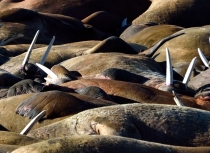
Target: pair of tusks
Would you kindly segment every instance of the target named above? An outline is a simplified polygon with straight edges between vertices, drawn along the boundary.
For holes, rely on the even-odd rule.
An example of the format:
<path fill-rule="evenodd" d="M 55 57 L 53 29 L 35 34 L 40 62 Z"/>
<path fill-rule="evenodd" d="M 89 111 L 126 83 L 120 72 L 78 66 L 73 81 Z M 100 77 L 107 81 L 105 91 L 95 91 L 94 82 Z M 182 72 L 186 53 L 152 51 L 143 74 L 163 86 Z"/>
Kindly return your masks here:
<path fill-rule="evenodd" d="M 166 49 L 166 65 L 167 63 L 166 70 L 166 85 L 172 85 L 173 83 L 173 71 L 171 61 L 170 53 L 167 47 Z M 186 72 L 183 80 L 182 83 L 185 84 L 186 87 L 188 83 L 193 70 L 196 62 L 196 59 L 198 58 L 194 57 L 191 61 L 188 68 Z M 172 90 L 173 95 L 175 96 L 174 99 L 174 100 L 178 106 L 184 106 L 184 104 L 183 103 L 174 90 Z"/>
<path fill-rule="evenodd" d="M 166 65 L 167 63 L 166 70 L 166 85 L 172 85 L 173 83 L 173 70 L 172 66 L 171 61 L 170 53 L 168 48 L 166 48 Z M 186 72 L 183 80 L 182 83 L 185 84 L 186 87 L 188 83 L 193 70 L 196 62 L 196 57 L 194 57 L 191 61 L 188 68 Z"/>
<path fill-rule="evenodd" d="M 24 67 L 27 62 L 28 64 L 29 58 L 30 56 L 34 45 L 36 42 L 37 38 L 39 34 L 39 30 L 38 30 L 35 35 L 32 41 L 32 42 L 29 47 L 25 57 L 23 61 L 21 66 L 22 68 Z M 49 45 L 48 46 L 48 47 L 41 59 L 39 63 L 43 65 L 45 62 L 51 48 L 54 42 L 55 38 L 55 37 L 54 35 Z"/>
<path fill-rule="evenodd" d="M 6 39 L 1 41 L 0 46 L 3 46 L 14 40 L 18 38 L 24 37 L 24 35 L 22 34 L 17 33 L 19 34 L 15 34 L 10 37 Z"/>

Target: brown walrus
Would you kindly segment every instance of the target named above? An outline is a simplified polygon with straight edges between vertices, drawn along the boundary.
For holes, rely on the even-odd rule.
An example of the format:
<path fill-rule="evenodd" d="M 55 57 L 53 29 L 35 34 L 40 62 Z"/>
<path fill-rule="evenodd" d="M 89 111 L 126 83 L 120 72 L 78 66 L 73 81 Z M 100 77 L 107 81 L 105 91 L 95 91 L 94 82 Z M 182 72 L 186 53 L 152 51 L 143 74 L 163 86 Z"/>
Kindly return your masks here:
<path fill-rule="evenodd" d="M 47 126 L 36 129 L 29 132 L 28 136 L 39 139 L 50 139 L 58 137 L 66 136 L 83 135 L 113 135 L 126 137 L 138 139 L 148 141 L 161 143 L 166 144 L 184 146 L 209 146 L 210 144 L 209 134 L 210 124 L 210 112 L 192 108 L 188 107 L 181 107 L 169 105 L 151 104 L 136 104 L 129 104 L 110 106 L 87 110 Z"/>
<path fill-rule="evenodd" d="M 81 152 L 90 153 L 114 153 L 118 152 L 123 153 L 129 153 L 127 152 L 138 153 L 140 152 L 149 153 L 155 152 L 162 153 L 209 153 L 210 149 L 210 147 L 189 147 L 175 146 L 156 143 L 139 140 L 129 138 L 114 136 L 91 136 L 84 135 L 80 136 L 64 137 L 52 139 L 22 147 L 18 148 L 18 149 L 13 151 L 12 153 L 17 153 L 21 152 L 28 153 L 34 152 L 45 153 L 55 153 L 53 152 L 66 153 L 64 152 L 73 153 Z"/>
<path fill-rule="evenodd" d="M 15 113 L 15 109 L 23 102 L 33 103 L 32 108 L 27 105 L 25 107 L 18 110 L 21 115 L 27 116 L 31 118 L 37 115 L 41 110 L 47 110 L 45 117 L 43 118 L 48 118 L 36 123 L 33 128 L 37 128 L 63 119 L 70 115 L 73 115 L 83 110 L 92 108 L 105 106 L 116 103 L 112 102 L 98 98 L 98 99 L 87 96 L 74 93 L 71 94 L 58 91 L 51 91 L 47 92 L 43 92 L 35 94 L 25 94 L 11 97 L 0 100 L 0 130 L 15 132 L 21 132 L 26 125 L 31 121 L 26 117 L 21 116 Z"/>
<path fill-rule="evenodd" d="M 210 1 L 206 0 L 163 0 L 165 1 L 159 0 L 152 0 L 152 4 L 150 6 L 143 14 L 139 14 L 139 17 L 132 21 L 133 25 L 134 24 L 149 22 L 154 22 L 162 24 L 169 24 L 181 26 L 186 27 L 190 27 L 201 26 L 205 25 L 210 24 L 210 19 L 205 17 L 209 15 L 210 11 Z"/>

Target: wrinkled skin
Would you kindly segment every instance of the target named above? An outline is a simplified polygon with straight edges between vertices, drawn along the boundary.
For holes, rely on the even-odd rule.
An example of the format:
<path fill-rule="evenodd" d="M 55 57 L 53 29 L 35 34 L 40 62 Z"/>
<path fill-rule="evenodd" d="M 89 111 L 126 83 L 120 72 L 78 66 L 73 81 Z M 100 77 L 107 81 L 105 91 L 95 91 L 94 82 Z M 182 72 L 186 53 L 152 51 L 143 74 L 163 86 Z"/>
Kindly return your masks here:
<path fill-rule="evenodd" d="M 35 151 L 40 153 L 44 153 L 55 152 L 57 151 L 61 153 L 67 152 L 74 153 L 81 152 L 102 153 L 100 152 L 107 153 L 114 153 L 119 152 L 124 153 L 131 152 L 135 153 L 140 152 L 149 153 L 153 152 L 164 153 L 189 153 L 187 152 L 196 153 L 208 153 L 210 148 L 208 147 L 187 147 L 163 145 L 163 144 L 156 143 L 144 141 L 129 138 L 114 136 L 86 136 L 82 135 L 84 136 L 79 136 L 65 137 L 52 139 L 48 140 L 35 144 L 30 145 L 28 146 L 22 147 L 14 151 L 14 153 L 22 152 L 29 153 Z"/>
<path fill-rule="evenodd" d="M 1 26 L 0 30 L 1 34 L 0 41 L 21 33 L 23 37 L 16 39 L 12 41 L 13 44 L 22 43 L 31 43 L 34 35 L 37 30 L 40 30 L 40 34 L 37 40 L 37 44 L 48 44 L 54 35 L 56 37 L 54 44 L 60 44 L 78 41 L 88 40 L 93 39 L 98 40 L 102 40 L 110 35 L 93 28 L 92 26 L 83 24 L 80 20 L 68 16 L 64 16 L 59 14 L 49 14 L 45 13 L 37 12 L 30 10 L 18 8 L 10 9 L 0 13 Z"/>
<path fill-rule="evenodd" d="M 210 142 L 208 133 L 210 129 L 210 112 L 187 107 L 180 107 L 168 105 L 140 104 L 127 104 L 125 105 L 120 105 L 103 107 L 84 111 L 73 116 L 53 124 L 37 129 L 30 131 L 27 135 L 35 138 L 42 139 L 50 139 L 63 136 L 86 135 L 112 135 L 138 139 L 153 142 L 155 142 L 173 145 L 188 146 L 209 146 Z"/>
<path fill-rule="evenodd" d="M 3 99 L 0 100 L 0 130 L 6 131 L 17 132 L 21 132 L 26 125 L 30 122 L 30 119 L 21 116 L 17 114 L 15 114 L 15 110 L 18 105 L 23 101 L 32 96 L 34 94 L 22 94 L 24 95 L 20 95 L 13 97 L 11 97 Z M 42 122 L 40 122 L 36 123 L 32 129 L 47 125 L 56 121 L 61 120 L 66 117 L 62 117 L 64 118 L 58 118 L 50 120 L 45 120 Z"/>
<path fill-rule="evenodd" d="M 210 12 L 210 1 L 206 0 L 163 0 L 165 1 L 159 0 L 152 0 L 152 4 L 150 6 L 143 14 L 139 14 L 139 17 L 132 21 L 132 24 L 135 24 L 149 22 L 154 22 L 162 24 L 166 24 L 177 25 L 185 27 L 190 27 L 201 26 L 205 25 L 210 24 L 210 19 L 205 18 L 205 16 L 208 16 Z"/>
<path fill-rule="evenodd" d="M 116 104 L 112 101 L 104 100 L 103 97 L 98 97 L 98 99 L 90 97 L 90 96 L 73 93 L 71 92 L 69 96 L 69 94 L 58 91 L 51 91 L 47 92 L 43 92 L 34 94 L 26 94 L 20 95 L 13 97 L 9 97 L 5 99 L 0 99 L 0 130 L 15 132 L 20 132 L 26 125 L 30 121 L 29 117 L 33 117 L 43 110 L 47 110 L 46 114 L 43 121 L 35 124 L 33 128 L 37 128 L 57 121 L 67 117 L 75 114 L 83 110 Z M 15 113 L 16 108 L 18 113 L 19 113 L 28 117 L 21 116 Z M 69 107 L 71 109 L 65 109 Z M 73 91 L 71 90 L 68 89 L 68 91 Z M 56 106 L 56 108 L 53 107 Z M 15 102 L 14 100 L 15 97 Z"/>
<path fill-rule="evenodd" d="M 62 117 L 69 115 L 73 115 L 84 110 L 85 110 L 98 107 L 107 106 L 117 104 L 115 103 L 107 100 L 101 100 L 103 99 L 102 95 L 101 97 L 93 98 L 89 98 L 93 95 L 81 93 L 80 95 L 71 93 L 72 94 L 69 94 L 64 92 L 53 90 L 55 91 L 51 91 L 38 93 L 25 100 L 18 105 L 15 111 L 17 115 L 18 114 L 29 118 L 33 118 L 41 112 L 41 111 L 46 110 L 46 114 L 41 118 L 44 119 L 50 119 Z M 97 93 L 93 94 L 95 97 Z M 100 90 L 99 93 L 100 95 Z M 87 96 L 82 96 L 85 95 Z"/>
<path fill-rule="evenodd" d="M 41 84 L 34 81 L 30 79 L 27 79 L 20 81 L 15 84 L 9 88 L 7 95 L 7 97 L 8 97 L 24 94 L 31 93 L 35 93 L 43 91 L 44 87 L 45 86 Z"/>

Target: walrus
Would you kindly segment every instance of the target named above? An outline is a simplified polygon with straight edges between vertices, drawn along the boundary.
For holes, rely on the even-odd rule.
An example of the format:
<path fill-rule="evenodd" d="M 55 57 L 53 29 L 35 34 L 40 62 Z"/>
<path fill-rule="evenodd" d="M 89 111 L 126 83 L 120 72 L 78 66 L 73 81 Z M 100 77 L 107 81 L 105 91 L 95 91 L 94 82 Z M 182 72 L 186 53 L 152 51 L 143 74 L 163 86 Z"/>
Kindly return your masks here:
<path fill-rule="evenodd" d="M 135 24 L 149 22 L 154 22 L 162 24 L 169 24 L 176 25 L 184 27 L 193 27 L 206 25 L 210 24 L 210 19 L 206 19 L 205 17 L 210 13 L 210 8 L 209 10 L 210 2 L 207 0 L 201 0 L 203 1 L 197 0 L 184 0 L 186 1 L 178 0 L 164 0 L 166 1 L 158 0 L 151 0 L 152 4 L 150 6 L 144 13 L 138 15 L 140 16 L 138 17 L 132 21 L 132 24 Z"/>
<path fill-rule="evenodd" d="M 90 25 L 85 24 L 79 20 L 75 18 L 58 14 L 54 14 L 39 12 L 21 8 L 14 8 L 10 9 L 3 11 L 2 10 L 0 14 L 1 26 L 0 30 L 1 34 L 0 41 L 7 39 L 14 35 L 20 34 L 24 35 L 24 36 L 14 40 L 8 44 L 30 43 L 33 37 L 34 33 L 38 30 L 40 30 L 39 40 L 37 38 L 37 44 L 45 44 L 51 41 L 52 36 L 56 37 L 54 44 L 60 44 L 88 40 L 103 40 L 111 35 L 94 28 Z"/>
<path fill-rule="evenodd" d="M 153 104 L 127 104 L 112 106 L 103 107 L 89 110 L 82 112 L 60 121 L 31 131 L 26 135 L 38 139 L 50 139 L 58 137 L 66 136 L 83 135 L 111 135 L 127 137 L 142 140 L 166 144 L 182 146 L 209 146 L 210 142 L 209 139 L 209 135 L 210 121 L 209 117 L 210 115 L 209 111 L 205 111 L 188 107 L 181 107 L 169 105 Z"/>
<path fill-rule="evenodd" d="M 13 151 L 13 153 L 19 152 L 23 152 L 27 153 L 34 152 L 46 153 L 51 152 L 58 152 L 62 153 L 66 152 L 70 152 L 74 153 L 79 152 L 104 153 L 117 153 L 115 152 L 128 153 L 128 152 L 137 153 L 141 152 L 148 153 L 154 152 L 163 153 L 189 153 L 187 152 L 196 153 L 208 153 L 210 149 L 209 147 L 191 147 L 175 146 L 162 144 L 139 140 L 128 138 L 116 136 L 100 136 L 94 135 L 96 136 L 81 135 L 83 136 L 79 136 L 65 137 L 52 139 L 32 144 L 27 146 L 21 147 L 16 150 Z"/>
<path fill-rule="evenodd" d="M 99 1 L 95 0 L 86 0 L 85 2 L 82 0 L 72 1 L 74 0 L 63 0 L 59 1 L 59 2 L 55 0 L 51 1 L 45 0 L 46 1 L 38 0 L 37 1 L 31 0 L 27 1 L 21 0 L 2 0 L 0 3 L 1 12 L 2 11 L 14 8 L 24 8 L 36 11 L 48 13 L 58 14 L 62 14 L 68 16 L 74 17 L 81 20 L 85 18 L 94 12 L 104 10 L 102 11 L 107 11 L 115 15 L 122 20 L 125 18 L 128 18 L 130 22 L 131 21 L 135 18 L 140 14 L 141 14 L 148 8 L 151 3 L 150 1 L 146 0 L 137 1 L 133 0 L 115 0 L 114 4 L 113 1 L 109 0 L 103 0 Z"/>
<path fill-rule="evenodd" d="M 150 48 L 154 46 L 156 44 L 162 39 L 171 35 L 179 31 L 184 29 L 183 27 L 175 25 L 163 24 L 159 24 L 161 25 L 156 25 L 148 26 L 145 28 L 136 32 L 133 35 L 131 31 L 130 37 L 126 37 L 122 36 L 125 35 L 122 33 L 120 37 L 121 38 L 125 41 L 129 43 L 136 43 L 144 46 L 148 48 Z M 134 26 L 134 27 L 139 25 L 131 25 Z M 128 27 L 128 32 L 130 31 Z M 124 34 L 126 32 L 125 30 Z M 132 26 L 131 29 L 132 31 Z"/>
<path fill-rule="evenodd" d="M 84 92 L 87 92 L 83 89 L 77 89 L 78 94 L 80 95 L 73 93 L 69 94 L 64 92 L 54 90 L 52 91 L 38 93 L 25 100 L 19 104 L 15 110 L 15 113 L 29 118 L 33 118 L 37 115 L 43 110 L 46 110 L 46 114 L 43 116 L 41 120 L 46 119 L 50 119 L 68 116 L 69 115 L 73 115 L 79 112 L 89 109 L 93 108 L 106 106 L 113 105 L 118 104 L 116 103 L 108 100 L 112 100 L 110 99 L 104 99 L 109 96 L 107 95 L 103 92 L 99 91 L 95 92 L 91 93 L 91 90 L 90 92 L 85 94 Z M 93 96 L 95 98 L 89 98 Z M 86 90 L 88 90 L 87 87 Z M 87 96 L 82 96 L 85 95 Z"/>
<path fill-rule="evenodd" d="M 107 95 L 99 90 L 97 90 L 90 92 L 90 90 L 84 88 L 79 91 L 68 90 L 72 92 L 66 93 L 61 91 L 57 91 L 54 89 L 51 91 L 43 91 L 39 93 L 31 93 L 14 96 L 3 99 L 0 100 L 0 108 L 1 112 L 0 119 L 0 130 L 15 132 L 19 132 L 23 130 L 23 129 L 30 120 L 28 118 L 32 118 L 36 115 L 43 110 L 46 110 L 46 114 L 43 118 L 43 120 L 35 124 L 33 128 L 35 128 L 46 125 L 50 123 L 55 122 L 64 118 L 68 116 L 73 115 L 81 111 L 88 109 L 117 104 L 114 102 L 110 100 L 112 99 L 107 99 Z M 24 86 L 25 90 L 27 90 L 28 86 Z M 22 115 L 29 117 L 27 118 L 20 115 Z M 64 86 L 64 89 L 67 90 Z"/>
<path fill-rule="evenodd" d="M 199 27 L 194 27 L 190 28 L 187 28 L 183 30 L 179 31 L 173 34 L 178 34 L 183 32 L 185 33 L 170 40 L 169 40 L 160 46 L 152 56 L 153 59 L 158 62 L 164 62 L 166 57 L 165 50 L 167 48 L 170 50 L 173 68 L 176 72 L 182 76 L 184 76 L 186 69 L 188 66 L 190 62 L 194 57 L 199 57 L 198 52 L 198 48 L 200 48 L 208 60 L 210 59 L 209 52 L 210 48 L 209 41 L 209 36 L 210 34 L 208 29 L 207 28 Z M 197 73 L 204 70 L 202 61 L 198 58 L 195 67 L 196 74 Z"/>
<path fill-rule="evenodd" d="M 107 11 L 98 11 L 93 13 L 81 20 L 83 23 L 92 25 L 94 27 L 100 30 L 111 34 L 117 36 L 117 32 L 121 27 L 121 22 L 120 18 L 113 14 Z M 107 23 L 111 23 L 112 24 L 107 24 Z"/>

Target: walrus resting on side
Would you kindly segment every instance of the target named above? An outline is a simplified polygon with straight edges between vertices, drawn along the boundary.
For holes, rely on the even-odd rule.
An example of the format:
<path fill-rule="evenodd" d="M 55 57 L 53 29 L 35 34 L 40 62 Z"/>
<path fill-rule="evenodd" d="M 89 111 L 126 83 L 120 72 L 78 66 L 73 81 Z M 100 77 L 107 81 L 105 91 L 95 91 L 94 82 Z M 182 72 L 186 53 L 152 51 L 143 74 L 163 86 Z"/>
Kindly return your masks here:
<path fill-rule="evenodd" d="M 160 153 L 207 153 L 210 151 L 210 147 L 188 147 L 174 146 L 161 144 L 139 140 L 129 138 L 114 136 L 86 136 L 82 135 L 84 136 L 63 137 L 44 141 L 39 143 L 35 143 L 27 146 L 24 146 L 12 152 L 15 153 L 23 152 L 26 153 L 36 152 L 43 153 L 50 153 L 54 152 L 65 153 L 65 152 L 72 153 L 82 152 L 89 153 L 114 153 L 118 152 L 123 153 L 129 153 L 127 152 L 138 153 L 140 152 L 147 153 L 157 152 Z"/>
<path fill-rule="evenodd" d="M 65 136 L 84 135 L 111 135 L 120 136 L 139 139 L 147 141 L 155 142 L 173 145 L 186 146 L 206 146 L 210 145 L 210 139 L 209 135 L 210 127 L 210 112 L 192 108 L 186 107 L 180 107 L 169 105 L 147 104 L 138 104 L 128 104 L 112 106 L 103 107 L 84 111 L 58 122 L 33 130 L 28 133 L 28 136 L 40 139 L 48 139 Z"/>

